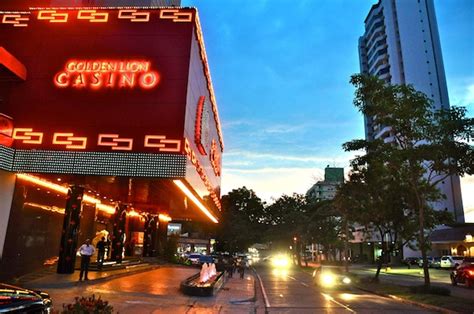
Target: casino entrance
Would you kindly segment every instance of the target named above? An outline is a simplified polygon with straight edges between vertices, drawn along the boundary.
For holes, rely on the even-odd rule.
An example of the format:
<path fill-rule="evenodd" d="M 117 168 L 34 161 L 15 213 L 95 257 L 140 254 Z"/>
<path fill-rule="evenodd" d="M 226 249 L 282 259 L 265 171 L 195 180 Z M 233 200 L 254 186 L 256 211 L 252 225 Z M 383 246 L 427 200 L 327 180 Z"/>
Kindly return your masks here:
<path fill-rule="evenodd" d="M 168 224 L 184 226 L 180 228 L 182 233 L 186 232 L 186 225 L 191 221 L 206 225 L 212 230 L 213 221 L 207 215 L 217 219 L 212 212 L 205 213 L 185 193 L 177 184 L 180 180 L 121 177 L 115 176 L 89 176 L 21 173 L 12 175 L 15 183 L 9 220 L 2 260 L 2 270 L 8 269 L 8 273 L 1 273 L 4 278 L 20 276 L 26 272 L 57 264 L 59 273 L 72 273 L 78 265 L 75 256 L 75 250 L 88 238 L 94 246 L 103 237 L 107 240 L 105 265 L 125 264 L 152 257 L 163 258 L 169 241 Z M 199 235 L 203 238 L 212 239 L 212 232 Z"/>

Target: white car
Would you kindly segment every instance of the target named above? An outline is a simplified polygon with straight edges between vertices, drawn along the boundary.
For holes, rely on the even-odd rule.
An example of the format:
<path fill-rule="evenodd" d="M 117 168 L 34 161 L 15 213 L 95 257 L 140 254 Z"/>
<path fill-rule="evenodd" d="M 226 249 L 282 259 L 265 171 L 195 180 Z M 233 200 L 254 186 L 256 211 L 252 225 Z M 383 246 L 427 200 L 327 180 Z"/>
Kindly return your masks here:
<path fill-rule="evenodd" d="M 446 255 L 448 256 L 443 256 L 441 257 L 440 266 L 442 268 L 455 268 L 461 264 L 463 263 L 464 257 L 462 256 L 456 256 Z"/>

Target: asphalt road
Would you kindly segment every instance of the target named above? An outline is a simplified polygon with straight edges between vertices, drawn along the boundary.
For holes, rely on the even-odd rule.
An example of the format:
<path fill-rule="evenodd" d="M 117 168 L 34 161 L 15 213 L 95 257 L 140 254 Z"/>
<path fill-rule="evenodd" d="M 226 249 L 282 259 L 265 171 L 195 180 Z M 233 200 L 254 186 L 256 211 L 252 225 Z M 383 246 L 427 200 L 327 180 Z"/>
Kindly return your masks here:
<path fill-rule="evenodd" d="M 430 313 L 425 309 L 409 305 L 390 299 L 367 293 L 356 289 L 338 290 L 325 290 L 315 285 L 312 281 L 311 275 L 295 268 L 291 268 L 287 271 L 283 270 L 276 270 L 269 265 L 256 268 L 261 284 L 262 297 L 268 313 L 293 313 L 297 314 L 310 313 L 402 313 Z"/>

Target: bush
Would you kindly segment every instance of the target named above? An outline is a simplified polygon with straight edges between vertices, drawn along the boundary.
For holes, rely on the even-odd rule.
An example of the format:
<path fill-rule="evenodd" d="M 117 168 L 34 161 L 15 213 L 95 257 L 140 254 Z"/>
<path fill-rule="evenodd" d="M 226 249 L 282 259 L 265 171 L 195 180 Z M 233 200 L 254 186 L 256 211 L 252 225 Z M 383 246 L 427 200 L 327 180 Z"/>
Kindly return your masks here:
<path fill-rule="evenodd" d="M 170 262 L 175 263 L 177 262 L 176 258 L 176 254 L 178 245 L 178 238 L 176 235 L 172 235 L 168 237 L 165 248 L 164 252 L 164 256 L 167 261 Z"/>
<path fill-rule="evenodd" d="M 409 288 L 411 293 L 422 294 L 429 294 L 446 296 L 450 296 L 451 292 L 449 288 L 434 286 L 430 286 L 428 289 L 426 286 L 422 285 L 420 286 L 413 286 Z"/>
<path fill-rule="evenodd" d="M 70 304 L 63 304 L 63 309 L 61 313 L 70 314 L 82 314 L 91 313 L 104 314 L 113 313 L 113 306 L 109 305 L 108 301 L 103 301 L 99 296 L 96 300 L 95 295 L 92 295 L 92 297 L 76 297 L 74 303 Z"/>

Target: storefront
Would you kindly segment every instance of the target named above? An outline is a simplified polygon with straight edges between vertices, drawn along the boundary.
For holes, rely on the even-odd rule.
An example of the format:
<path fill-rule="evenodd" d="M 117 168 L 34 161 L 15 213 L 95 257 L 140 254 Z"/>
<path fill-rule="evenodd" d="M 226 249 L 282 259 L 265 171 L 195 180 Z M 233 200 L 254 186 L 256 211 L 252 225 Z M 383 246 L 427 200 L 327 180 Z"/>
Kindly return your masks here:
<path fill-rule="evenodd" d="M 110 238 L 110 258 L 119 262 L 126 255 L 158 256 L 165 246 L 168 221 L 195 220 L 213 224 L 219 222 L 221 158 L 224 149 L 219 117 L 197 11 L 191 8 L 31 8 L 20 12 L 3 7 L 0 15 L 0 253 L 2 273 L 17 276 L 59 259 L 58 272 L 73 272 L 76 247 L 87 238 Z"/>

